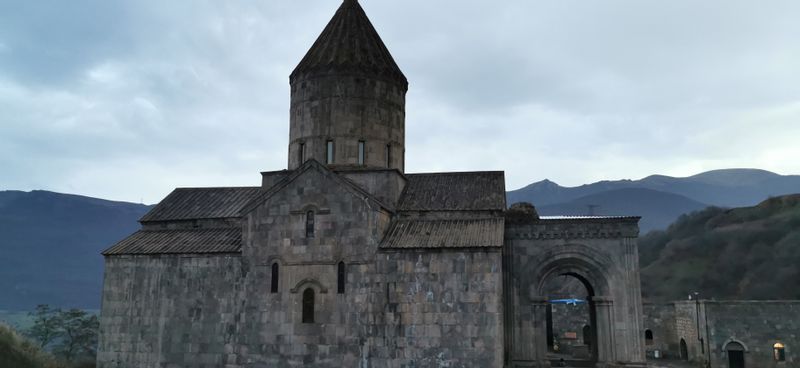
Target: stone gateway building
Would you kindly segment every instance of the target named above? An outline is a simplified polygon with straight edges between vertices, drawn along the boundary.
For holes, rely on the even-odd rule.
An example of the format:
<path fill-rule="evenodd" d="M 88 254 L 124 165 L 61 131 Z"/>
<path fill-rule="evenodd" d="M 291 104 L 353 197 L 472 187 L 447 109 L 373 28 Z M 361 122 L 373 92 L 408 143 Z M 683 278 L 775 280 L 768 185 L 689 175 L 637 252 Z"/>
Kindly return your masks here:
<path fill-rule="evenodd" d="M 142 229 L 106 250 L 98 363 L 100 367 L 549 367 L 545 283 L 555 277 L 574 277 L 586 287 L 592 329 L 589 365 L 601 367 L 644 366 L 645 357 L 637 248 L 638 217 L 539 217 L 529 203 L 507 207 L 503 172 L 405 173 L 405 97 L 409 84 L 356 0 L 346 0 L 291 75 L 290 131 L 287 170 L 263 172 L 260 186 L 224 188 L 178 188 L 141 219 Z"/>

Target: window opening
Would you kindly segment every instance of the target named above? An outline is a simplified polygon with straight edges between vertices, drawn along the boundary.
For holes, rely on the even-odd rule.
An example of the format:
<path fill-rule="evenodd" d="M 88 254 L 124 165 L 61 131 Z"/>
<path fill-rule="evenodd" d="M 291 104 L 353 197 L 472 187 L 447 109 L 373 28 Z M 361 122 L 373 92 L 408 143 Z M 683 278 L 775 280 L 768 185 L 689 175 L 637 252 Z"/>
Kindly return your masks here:
<path fill-rule="evenodd" d="M 344 294 L 345 290 L 346 274 L 346 267 L 344 262 L 339 262 L 337 270 L 337 292 L 340 294 Z"/>
<path fill-rule="evenodd" d="M 358 165 L 364 165 L 365 161 L 365 140 L 364 142 L 363 140 L 358 142 Z"/>
<path fill-rule="evenodd" d="M 387 167 L 391 167 L 391 144 L 387 144 L 386 147 L 386 155 L 385 153 L 386 161 L 386 165 Z"/>
<path fill-rule="evenodd" d="M 271 293 L 277 293 L 278 291 L 279 279 L 279 267 L 278 263 L 274 263 L 272 264 L 271 273 L 271 285 L 270 289 Z"/>
<path fill-rule="evenodd" d="M 645 332 L 645 339 L 646 345 L 652 345 L 653 343 L 654 338 L 653 337 L 653 333 L 651 330 L 647 329 Z"/>
<path fill-rule="evenodd" d="M 308 211 L 306 214 L 306 237 L 309 238 L 314 238 L 315 228 L 315 216 L 314 211 Z"/>
<path fill-rule="evenodd" d="M 298 150 L 298 154 L 299 164 L 303 164 L 305 161 L 305 144 L 300 142 Z"/>
<path fill-rule="evenodd" d="M 326 143 L 326 163 L 329 164 L 333 164 L 334 162 L 334 141 L 329 139 Z"/>
<path fill-rule="evenodd" d="M 302 309 L 302 323 L 314 323 L 314 313 L 315 293 L 312 288 L 308 288 L 303 292 Z"/>

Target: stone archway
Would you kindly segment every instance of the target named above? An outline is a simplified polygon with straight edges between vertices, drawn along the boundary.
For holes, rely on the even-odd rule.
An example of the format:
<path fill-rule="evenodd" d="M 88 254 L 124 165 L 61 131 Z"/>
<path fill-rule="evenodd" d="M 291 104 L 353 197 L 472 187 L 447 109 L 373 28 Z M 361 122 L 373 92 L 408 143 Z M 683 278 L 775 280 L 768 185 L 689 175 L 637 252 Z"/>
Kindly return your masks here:
<path fill-rule="evenodd" d="M 556 252 L 543 264 L 539 264 L 535 273 L 536 286 L 531 285 L 529 292 L 538 303 L 543 303 L 546 312 L 548 304 L 548 298 L 545 291 L 545 286 L 550 278 L 563 276 L 577 279 L 585 288 L 589 307 L 590 331 L 590 361 L 602 364 L 613 363 L 615 359 L 613 340 L 614 315 L 610 309 L 612 299 L 608 295 L 610 288 L 608 277 L 603 269 L 602 256 L 596 255 L 594 259 L 585 256 L 591 251 L 579 255 L 572 252 Z M 538 347 L 536 351 L 541 351 L 542 347 Z M 533 318 L 541 319 L 541 315 Z M 543 340 L 547 343 L 547 337 Z M 538 341 L 542 341 L 541 337 Z"/>
<path fill-rule="evenodd" d="M 642 311 L 636 238 L 638 234 L 637 218 L 585 218 L 543 219 L 507 221 L 504 255 L 504 268 L 508 274 L 506 282 L 506 333 L 507 359 L 509 367 L 550 367 L 547 357 L 546 313 L 548 300 L 542 288 L 548 278 L 566 276 L 579 279 L 590 292 L 592 328 L 590 339 L 597 367 L 645 367 L 642 319 Z"/>

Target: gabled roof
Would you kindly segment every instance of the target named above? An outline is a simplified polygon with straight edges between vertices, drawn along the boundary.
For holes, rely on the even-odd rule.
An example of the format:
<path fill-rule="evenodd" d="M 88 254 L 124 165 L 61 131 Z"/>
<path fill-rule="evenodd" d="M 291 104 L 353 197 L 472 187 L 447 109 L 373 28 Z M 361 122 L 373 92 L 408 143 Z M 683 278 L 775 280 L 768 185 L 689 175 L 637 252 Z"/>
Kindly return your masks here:
<path fill-rule="evenodd" d="M 485 172 L 462 172 L 418 174 L 406 174 L 407 184 L 398 206 L 399 211 L 446 211 L 505 210 L 506 204 L 504 173 L 500 171 L 487 171 Z"/>
<path fill-rule="evenodd" d="M 352 73 L 385 78 L 407 84 L 407 80 L 396 63 L 362 8 L 356 0 L 345 0 L 307 53 L 291 74 L 290 79 L 292 83 L 298 77 L 307 76 L 326 75 L 340 73 Z"/>
<path fill-rule="evenodd" d="M 390 212 L 394 210 L 379 199 L 353 182 L 343 177 L 312 158 L 307 160 L 303 165 L 296 169 L 289 175 L 274 185 L 266 192 L 262 191 L 261 194 L 256 196 L 243 206 L 239 212 L 241 216 L 251 211 L 280 191 L 309 170 L 315 169 L 322 173 L 335 182 L 342 185 L 346 189 L 355 195 L 359 196 L 368 200 L 378 207 Z"/>
<path fill-rule="evenodd" d="M 239 217 L 240 210 L 260 192 L 261 187 L 224 187 L 220 188 L 177 188 L 140 219 L 140 222 L 187 220 L 197 219 L 210 219 L 233 218 Z"/>
<path fill-rule="evenodd" d="M 141 230 L 124 239 L 103 252 L 103 255 L 167 254 L 178 254 L 237 253 L 241 251 L 241 238 L 242 230 L 238 228 L 224 228 L 222 229 L 192 229 L 170 230 Z"/>
<path fill-rule="evenodd" d="M 380 248 L 398 248 L 402 249 L 421 248 L 475 248 L 502 247 L 504 236 L 504 220 L 500 216 L 495 218 L 430 220 L 420 219 L 398 219 L 394 220 L 381 243 Z"/>

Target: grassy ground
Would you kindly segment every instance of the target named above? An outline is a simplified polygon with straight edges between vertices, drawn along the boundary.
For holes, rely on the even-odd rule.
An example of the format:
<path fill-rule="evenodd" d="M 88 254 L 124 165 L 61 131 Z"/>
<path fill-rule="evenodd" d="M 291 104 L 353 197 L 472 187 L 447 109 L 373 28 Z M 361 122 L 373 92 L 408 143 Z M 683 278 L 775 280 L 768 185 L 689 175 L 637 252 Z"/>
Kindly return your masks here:
<path fill-rule="evenodd" d="M 57 363 L 51 355 L 41 350 L 38 345 L 21 336 L 13 329 L 0 323 L 0 367 L 29 368 L 52 368 L 63 367 L 63 365 Z"/>

